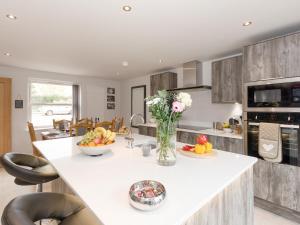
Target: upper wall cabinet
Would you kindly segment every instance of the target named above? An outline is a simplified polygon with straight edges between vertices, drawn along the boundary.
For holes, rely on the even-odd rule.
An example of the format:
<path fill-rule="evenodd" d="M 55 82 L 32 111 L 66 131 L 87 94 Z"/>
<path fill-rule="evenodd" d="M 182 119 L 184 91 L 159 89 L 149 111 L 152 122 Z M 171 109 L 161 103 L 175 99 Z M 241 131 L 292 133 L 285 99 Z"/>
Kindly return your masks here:
<path fill-rule="evenodd" d="M 269 40 L 255 44 L 256 45 L 246 46 L 244 49 L 244 82 L 248 82 L 271 79 L 278 78 L 282 78 L 300 76 L 300 33 L 296 33 L 289 35 Z"/>
<path fill-rule="evenodd" d="M 177 74 L 172 72 L 166 72 L 160 74 L 152 75 L 150 79 L 150 92 L 151 96 L 156 95 L 158 90 L 166 90 L 170 89 L 177 88 Z"/>
<path fill-rule="evenodd" d="M 235 57 L 229 58 L 222 60 L 213 62 L 212 65 L 212 103 L 233 103 L 237 102 L 242 103 L 242 62 L 243 60 L 242 56 L 237 56 Z"/>

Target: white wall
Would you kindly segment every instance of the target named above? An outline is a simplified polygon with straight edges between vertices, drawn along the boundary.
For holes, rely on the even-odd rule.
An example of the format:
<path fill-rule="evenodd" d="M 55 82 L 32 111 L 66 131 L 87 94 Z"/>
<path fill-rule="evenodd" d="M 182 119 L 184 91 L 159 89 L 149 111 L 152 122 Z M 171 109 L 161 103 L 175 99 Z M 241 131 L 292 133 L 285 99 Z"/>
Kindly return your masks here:
<path fill-rule="evenodd" d="M 203 91 L 196 89 L 193 90 L 184 90 L 192 95 L 193 103 L 192 107 L 183 114 L 183 118 L 179 123 L 186 124 L 203 126 L 207 126 L 211 127 L 213 121 L 224 121 L 228 120 L 231 116 L 238 115 L 242 114 L 242 104 L 211 104 L 211 90 Z M 131 102 L 130 97 L 130 90 L 132 86 L 141 85 L 147 85 L 147 96 L 150 95 L 150 75 L 146 75 L 146 76 L 134 78 L 129 80 L 124 80 L 121 84 L 121 110 L 125 117 L 127 122 L 130 117 L 130 106 Z M 203 83 L 207 85 L 211 85 L 211 65 L 212 61 L 203 62 Z M 177 68 L 170 71 L 177 73 L 178 77 L 178 85 L 182 84 L 183 74 L 182 66 Z M 147 122 L 151 118 L 150 114 L 147 109 Z"/>
<path fill-rule="evenodd" d="M 12 132 L 12 150 L 18 152 L 31 153 L 32 151 L 29 134 L 26 128 L 26 123 L 29 117 L 28 102 L 28 84 L 31 79 L 61 81 L 80 85 L 81 93 L 81 112 L 83 117 L 99 116 L 106 120 L 111 120 L 115 115 L 120 116 L 120 82 L 91 77 L 77 76 L 39 71 L 18 68 L 12 67 L 0 66 L 0 77 L 8 77 L 12 78 Z M 116 88 L 116 110 L 106 110 L 106 87 L 112 87 Z M 20 96 L 24 101 L 24 109 L 14 109 L 14 100 Z"/>

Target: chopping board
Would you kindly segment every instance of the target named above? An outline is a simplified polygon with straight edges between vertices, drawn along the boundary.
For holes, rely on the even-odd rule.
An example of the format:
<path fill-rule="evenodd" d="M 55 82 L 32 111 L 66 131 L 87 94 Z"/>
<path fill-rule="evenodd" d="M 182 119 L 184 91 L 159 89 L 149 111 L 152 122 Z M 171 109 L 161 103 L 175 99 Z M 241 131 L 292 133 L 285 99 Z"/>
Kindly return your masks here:
<path fill-rule="evenodd" d="M 187 151 L 182 150 L 181 148 L 177 148 L 177 151 L 181 153 L 182 155 L 193 158 L 200 158 L 204 159 L 216 157 L 217 153 L 217 151 L 213 149 L 212 152 L 208 153 L 201 154 L 197 154 L 193 152 Z"/>

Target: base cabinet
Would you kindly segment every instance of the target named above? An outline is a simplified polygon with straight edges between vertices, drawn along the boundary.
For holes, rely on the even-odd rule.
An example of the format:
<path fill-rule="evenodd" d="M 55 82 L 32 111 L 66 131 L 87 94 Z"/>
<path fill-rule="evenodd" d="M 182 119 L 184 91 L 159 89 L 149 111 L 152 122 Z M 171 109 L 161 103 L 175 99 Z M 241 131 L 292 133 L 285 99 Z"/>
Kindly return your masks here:
<path fill-rule="evenodd" d="M 217 149 L 231 152 L 240 154 L 244 154 L 243 145 L 243 140 L 241 139 L 232 138 L 224 137 L 219 136 L 207 135 L 209 140 L 213 145 L 214 148 Z M 201 134 L 197 133 L 182 131 L 177 131 L 177 141 L 180 142 L 190 144 L 196 144 L 196 138 Z M 139 134 L 149 136 L 156 137 L 156 127 L 139 126 Z"/>
<path fill-rule="evenodd" d="M 241 139 L 224 137 L 211 135 L 205 135 L 207 136 L 209 141 L 213 144 L 213 148 L 215 149 L 227 151 L 240 154 L 244 154 L 243 147 L 243 140 Z M 189 144 L 196 144 L 196 138 L 201 134 L 197 133 L 194 133 L 182 131 L 177 131 L 177 141 Z"/>
<path fill-rule="evenodd" d="M 273 163 L 269 162 L 259 159 L 257 163 L 254 166 L 254 192 L 255 196 L 261 199 L 267 200 L 267 201 L 286 208 L 298 211 L 300 216 L 300 168 L 295 166 Z"/>
<path fill-rule="evenodd" d="M 139 134 L 147 136 L 156 137 L 156 129 L 155 127 L 139 126 L 138 131 L 139 129 Z"/>

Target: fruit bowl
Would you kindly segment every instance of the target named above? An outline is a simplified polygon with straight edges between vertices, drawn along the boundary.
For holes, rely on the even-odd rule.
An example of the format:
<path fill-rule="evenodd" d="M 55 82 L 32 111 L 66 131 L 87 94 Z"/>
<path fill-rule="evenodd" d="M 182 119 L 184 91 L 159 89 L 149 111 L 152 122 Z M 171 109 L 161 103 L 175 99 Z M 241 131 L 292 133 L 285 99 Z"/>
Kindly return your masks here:
<path fill-rule="evenodd" d="M 105 153 L 110 150 L 115 141 L 116 133 L 109 130 L 107 130 L 101 127 L 98 127 L 94 129 L 96 130 L 90 131 L 84 135 L 82 140 L 81 141 L 77 143 L 79 150 L 83 153 L 87 155 L 94 156 L 101 155 Z"/>
<path fill-rule="evenodd" d="M 153 210 L 159 207 L 163 202 L 166 196 L 166 191 L 164 186 L 159 182 L 151 180 L 143 180 L 145 181 L 140 181 L 135 183 L 130 187 L 129 194 L 129 200 L 131 205 L 135 208 L 144 211 L 148 211 Z"/>
<path fill-rule="evenodd" d="M 112 146 L 116 143 L 114 141 L 113 143 L 100 146 L 92 146 L 94 147 L 86 146 L 80 146 L 80 143 L 77 143 L 79 150 L 84 154 L 92 156 L 97 156 L 102 155 L 111 150 Z"/>

